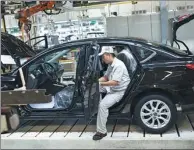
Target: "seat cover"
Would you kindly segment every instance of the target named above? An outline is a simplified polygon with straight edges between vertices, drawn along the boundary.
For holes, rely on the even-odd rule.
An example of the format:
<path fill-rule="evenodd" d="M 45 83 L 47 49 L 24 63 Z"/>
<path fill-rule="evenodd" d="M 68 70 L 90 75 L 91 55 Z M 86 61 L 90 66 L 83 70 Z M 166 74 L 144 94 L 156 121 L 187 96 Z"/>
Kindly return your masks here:
<path fill-rule="evenodd" d="M 124 49 L 125 50 L 122 50 L 119 54 L 118 52 L 117 58 L 122 61 L 123 61 L 126 66 L 127 69 L 130 77 L 131 78 L 136 68 L 137 64 L 137 63 L 130 52 L 129 51 Z"/>

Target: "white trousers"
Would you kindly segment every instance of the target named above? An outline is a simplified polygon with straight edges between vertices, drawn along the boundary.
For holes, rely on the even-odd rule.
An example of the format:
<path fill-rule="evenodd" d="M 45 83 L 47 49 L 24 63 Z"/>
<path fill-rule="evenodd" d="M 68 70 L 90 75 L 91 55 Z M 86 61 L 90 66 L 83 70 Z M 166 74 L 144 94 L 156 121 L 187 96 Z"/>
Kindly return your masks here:
<path fill-rule="evenodd" d="M 97 119 L 97 132 L 103 133 L 103 134 L 107 133 L 106 125 L 108 116 L 109 114 L 109 108 L 121 100 L 125 92 L 126 91 L 112 92 L 110 89 L 110 87 L 101 87 L 100 85 L 100 92 L 107 93 L 105 97 L 102 100 L 102 97 L 99 103 Z"/>

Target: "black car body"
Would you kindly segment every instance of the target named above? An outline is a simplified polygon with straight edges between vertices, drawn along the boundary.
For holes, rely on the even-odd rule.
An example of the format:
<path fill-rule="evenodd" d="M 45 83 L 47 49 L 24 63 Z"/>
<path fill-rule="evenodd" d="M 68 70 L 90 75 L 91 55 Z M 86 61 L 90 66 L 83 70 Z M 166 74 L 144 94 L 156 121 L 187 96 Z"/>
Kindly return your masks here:
<path fill-rule="evenodd" d="M 60 119 L 76 117 L 79 118 L 83 117 L 87 120 L 96 117 L 96 114 L 100 97 L 98 80 L 103 74 L 106 67 L 100 60 L 98 56 L 102 46 L 122 46 L 130 52 L 130 58 L 125 55 L 120 55 L 119 51 L 117 57 L 124 62 L 129 72 L 131 81 L 121 101 L 110 108 L 110 118 L 120 118 L 131 119 L 133 117 L 138 123 L 138 124 L 148 132 L 157 133 L 161 133 L 169 129 L 176 120 L 176 109 L 175 104 L 181 105 L 182 107 L 187 106 L 192 109 L 194 105 L 194 56 L 188 54 L 183 51 L 160 44 L 137 38 L 100 38 L 98 39 L 88 39 L 65 43 L 45 50 L 45 51 L 39 53 L 30 59 L 18 68 L 22 68 L 24 75 L 27 89 L 46 89 L 47 94 L 53 95 L 56 100 L 59 107 L 49 108 L 32 108 L 31 105 L 17 106 L 22 119 L 37 119 L 41 120 L 57 118 Z M 10 73 L 1 76 L 1 91 L 9 91 L 22 86 L 18 71 L 17 69 Z M 62 78 L 65 67 L 59 63 L 58 57 L 64 61 L 71 61 L 66 59 L 72 51 L 76 51 L 76 56 L 72 56 L 77 62 L 75 75 L 71 74 Z M 160 107 L 162 116 L 168 113 L 166 120 L 160 116 L 158 116 L 158 120 L 151 119 L 154 127 L 151 127 L 149 121 L 145 122 L 147 118 L 142 118 L 144 113 L 149 113 L 148 117 L 157 115 L 157 110 L 153 108 L 153 113 L 146 112 L 147 106 L 150 111 L 152 108 Z M 71 96 L 71 102 L 67 104 L 62 103 L 63 99 L 69 100 Z M 67 95 L 60 97 L 60 91 L 64 91 Z M 65 85 L 63 84 L 59 78 L 65 81 Z M 155 125 L 160 120 L 160 126 Z M 70 79 L 73 83 L 66 83 Z M 68 107 L 63 107 L 65 105 Z"/>

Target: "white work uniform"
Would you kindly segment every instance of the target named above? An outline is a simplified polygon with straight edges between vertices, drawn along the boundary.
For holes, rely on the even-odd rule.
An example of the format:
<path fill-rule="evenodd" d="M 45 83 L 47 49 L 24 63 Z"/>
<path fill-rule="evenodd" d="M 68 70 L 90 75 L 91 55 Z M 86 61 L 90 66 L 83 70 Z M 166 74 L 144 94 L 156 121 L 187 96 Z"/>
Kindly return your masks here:
<path fill-rule="evenodd" d="M 114 80 L 119 82 L 120 83 L 116 86 L 100 86 L 100 92 L 107 93 L 105 97 L 104 98 L 100 100 L 98 111 L 97 120 L 97 132 L 99 132 L 105 134 L 107 131 L 106 126 L 107 120 L 109 113 L 109 108 L 121 100 L 124 95 L 125 91 L 127 88 L 130 82 L 129 74 L 125 65 L 123 62 L 116 58 L 114 58 L 114 60 L 112 64 L 108 66 L 108 68 L 105 74 L 105 75 L 108 79 L 109 80 Z"/>

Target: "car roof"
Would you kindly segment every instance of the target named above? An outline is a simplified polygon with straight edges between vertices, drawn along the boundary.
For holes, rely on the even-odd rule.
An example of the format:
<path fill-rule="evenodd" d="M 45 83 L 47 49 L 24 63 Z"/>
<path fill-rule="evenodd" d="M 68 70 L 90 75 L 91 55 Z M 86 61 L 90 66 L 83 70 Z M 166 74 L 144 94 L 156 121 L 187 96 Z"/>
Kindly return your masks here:
<path fill-rule="evenodd" d="M 58 47 L 68 44 L 73 44 L 71 45 L 78 43 L 85 43 L 89 42 L 96 41 L 100 43 L 112 41 L 119 41 L 123 42 L 122 41 L 140 44 L 142 44 L 149 47 L 153 47 L 162 49 L 163 48 L 168 45 L 165 45 L 158 42 L 156 42 L 142 38 L 134 37 L 98 37 L 94 38 L 80 39 L 78 40 L 68 41 L 58 45 L 53 46 L 54 48 L 60 46 Z"/>
<path fill-rule="evenodd" d="M 181 56 L 187 56 L 188 54 L 181 50 L 177 48 L 171 47 L 167 45 L 156 41 L 148 40 L 143 38 L 133 37 L 98 37 L 96 38 L 90 38 L 84 39 L 73 41 L 68 42 L 65 44 L 70 43 L 83 42 L 83 43 L 87 41 L 97 41 L 101 42 L 116 41 L 123 41 L 139 44 L 141 44 L 147 47 L 151 47 L 155 49 L 161 50 L 162 51 L 166 52 L 170 53 L 168 52 Z"/>
<path fill-rule="evenodd" d="M 135 43 L 142 44 L 148 47 L 153 47 L 167 52 L 171 52 L 175 54 L 184 55 L 185 55 L 185 53 L 177 49 L 172 48 L 167 46 L 167 45 L 161 43 L 148 40 L 143 38 L 133 37 L 98 37 L 96 38 L 92 38 L 82 39 L 71 41 L 65 42 L 61 44 L 50 47 L 49 49 L 51 49 L 65 46 L 67 44 L 71 44 L 73 45 L 77 43 L 82 43 L 96 41 L 100 42 L 119 41 L 123 41 Z M 9 48 L 9 53 L 15 54 L 23 57 L 27 57 L 34 56 L 36 53 L 32 48 L 22 41 L 12 35 L 5 33 L 1 32 L 1 45 L 3 45 L 8 48 Z M 42 51 L 49 50 L 47 49 L 46 49 Z"/>
<path fill-rule="evenodd" d="M 148 40 L 142 38 L 130 37 L 98 37 L 96 38 L 92 38 L 82 39 L 74 41 L 67 42 L 67 43 L 76 42 L 80 42 L 91 41 L 95 40 L 93 41 L 97 40 L 96 41 L 111 40 L 110 41 L 112 40 L 125 41 L 143 42 L 145 42 L 145 44 Z"/>

